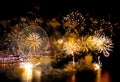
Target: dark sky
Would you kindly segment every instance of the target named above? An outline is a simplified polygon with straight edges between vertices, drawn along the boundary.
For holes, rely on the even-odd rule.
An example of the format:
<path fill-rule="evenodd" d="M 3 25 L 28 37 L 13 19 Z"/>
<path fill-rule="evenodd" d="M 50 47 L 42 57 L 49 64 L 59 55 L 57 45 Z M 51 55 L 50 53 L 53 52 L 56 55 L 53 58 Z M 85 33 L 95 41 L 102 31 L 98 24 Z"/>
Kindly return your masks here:
<path fill-rule="evenodd" d="M 73 8 L 75 9 L 79 9 L 86 10 L 92 14 L 95 15 L 104 15 L 111 14 L 115 16 L 119 16 L 120 12 L 119 14 L 119 7 L 120 7 L 118 3 L 119 2 L 115 0 L 109 1 L 111 0 L 106 1 L 108 0 L 2 0 L 0 3 L 0 18 L 5 18 L 10 17 L 19 16 L 24 14 L 32 8 L 33 4 L 34 3 L 36 2 L 40 4 L 41 9 L 42 13 L 49 15 L 53 15 L 59 12 L 63 12 Z"/>

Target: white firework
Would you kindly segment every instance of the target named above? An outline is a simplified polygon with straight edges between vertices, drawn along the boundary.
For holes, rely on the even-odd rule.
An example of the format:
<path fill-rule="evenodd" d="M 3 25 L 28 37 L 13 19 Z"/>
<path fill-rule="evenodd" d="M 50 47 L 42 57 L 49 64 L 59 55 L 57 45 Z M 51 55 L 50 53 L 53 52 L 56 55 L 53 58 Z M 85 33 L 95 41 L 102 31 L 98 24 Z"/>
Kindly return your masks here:
<path fill-rule="evenodd" d="M 66 41 L 65 41 L 63 45 L 63 49 L 66 53 L 66 54 L 70 55 L 74 55 L 75 52 L 77 54 L 80 50 L 79 42 L 76 40 L 74 40 L 76 39 L 71 37 Z"/>
<path fill-rule="evenodd" d="M 92 40 L 94 44 L 95 49 L 99 52 L 102 53 L 100 52 L 112 51 L 113 45 L 112 40 L 107 36 L 106 36 L 103 34 L 97 33 L 99 34 L 97 34 L 94 36 L 93 36 Z"/>

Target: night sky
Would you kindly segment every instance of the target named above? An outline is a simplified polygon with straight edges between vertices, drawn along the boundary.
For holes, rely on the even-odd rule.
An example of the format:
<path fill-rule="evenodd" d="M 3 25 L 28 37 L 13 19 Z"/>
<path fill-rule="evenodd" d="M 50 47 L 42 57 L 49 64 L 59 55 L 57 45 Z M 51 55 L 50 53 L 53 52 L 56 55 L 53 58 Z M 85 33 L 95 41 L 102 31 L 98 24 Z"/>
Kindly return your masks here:
<path fill-rule="evenodd" d="M 27 12 L 32 9 L 33 5 L 35 5 L 35 3 L 41 4 L 40 5 L 40 10 L 43 15 L 52 16 L 53 16 L 59 13 L 63 13 L 63 12 L 68 10 L 71 9 L 80 9 L 80 10 L 89 12 L 94 16 L 105 15 L 103 16 L 110 14 L 116 17 L 120 17 L 119 14 L 120 14 L 118 9 L 119 9 L 120 5 L 119 7 L 118 1 L 114 0 L 110 1 L 112 0 L 2 0 L 0 3 L 0 17 L 1 19 L 13 17 L 17 16 L 21 16 L 25 14 Z"/>

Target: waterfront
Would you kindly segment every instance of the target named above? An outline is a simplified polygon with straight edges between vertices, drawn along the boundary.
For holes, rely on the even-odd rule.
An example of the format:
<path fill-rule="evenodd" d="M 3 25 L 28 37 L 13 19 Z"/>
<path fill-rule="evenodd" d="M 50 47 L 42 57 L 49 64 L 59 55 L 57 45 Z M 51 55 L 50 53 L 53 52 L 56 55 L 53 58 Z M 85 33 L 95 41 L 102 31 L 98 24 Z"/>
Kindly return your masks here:
<path fill-rule="evenodd" d="M 106 69 L 107 70 L 102 69 L 93 71 L 90 70 L 78 72 L 66 73 L 61 73 L 51 74 L 53 73 L 49 74 L 42 74 L 41 70 L 39 69 L 40 70 L 36 69 L 30 70 L 29 69 L 26 71 L 19 67 L 19 68 L 17 67 L 15 68 L 0 69 L 3 70 L 0 73 L 0 81 L 9 82 L 7 81 L 12 82 L 117 82 L 114 80 L 116 79 L 111 76 L 113 76 L 111 71 Z"/>

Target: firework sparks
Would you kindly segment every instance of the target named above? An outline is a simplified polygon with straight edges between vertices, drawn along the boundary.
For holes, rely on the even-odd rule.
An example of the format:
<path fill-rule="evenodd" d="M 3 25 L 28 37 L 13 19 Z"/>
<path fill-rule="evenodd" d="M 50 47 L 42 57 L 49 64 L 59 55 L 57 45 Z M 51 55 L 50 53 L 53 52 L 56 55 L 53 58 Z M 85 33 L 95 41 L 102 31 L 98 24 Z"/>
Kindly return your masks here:
<path fill-rule="evenodd" d="M 92 36 L 91 40 L 90 44 L 91 42 L 90 46 L 92 46 L 92 48 L 96 50 L 100 53 L 103 52 L 104 53 L 110 51 L 112 51 L 113 45 L 112 40 L 108 37 L 103 34 L 97 33 L 96 35 Z"/>
<path fill-rule="evenodd" d="M 39 51 L 40 53 L 39 49 L 41 48 L 42 42 L 41 36 L 38 36 L 40 35 L 36 33 L 32 33 L 27 36 L 29 37 L 26 37 L 25 42 L 26 46 L 30 52 L 31 53 L 35 54 L 33 55 L 38 55 Z"/>
<path fill-rule="evenodd" d="M 15 53 L 15 55 L 19 55 L 23 56 L 27 55 L 32 56 L 37 56 L 41 54 L 45 49 L 48 43 L 48 37 L 45 31 L 40 27 L 35 24 L 33 25 L 35 26 L 30 25 L 26 23 L 22 23 L 24 24 L 20 24 L 19 27 L 20 29 L 17 30 L 17 32 L 10 32 L 12 33 L 8 35 L 8 39 L 10 40 L 10 44 L 9 48 L 10 52 Z"/>
<path fill-rule="evenodd" d="M 75 11 L 75 12 L 74 11 L 69 13 L 68 15 L 65 16 L 65 17 L 63 17 L 63 25 L 64 27 L 67 27 L 67 30 L 70 31 L 74 29 L 74 32 L 78 34 L 78 32 L 80 31 L 81 28 L 84 28 L 85 25 L 87 25 L 85 24 L 85 20 L 81 13 L 79 13 L 79 11 Z M 75 29 L 78 29 L 78 30 L 75 30 Z M 78 30 L 79 30 L 79 31 Z"/>
<path fill-rule="evenodd" d="M 67 54 L 72 54 L 73 55 L 75 51 L 77 53 L 79 51 L 78 48 L 76 41 L 75 43 L 74 41 L 71 37 L 70 40 L 70 41 L 64 43 L 63 49 L 65 50 Z"/>
<path fill-rule="evenodd" d="M 89 44 L 87 40 L 87 36 L 82 36 L 78 39 L 80 39 L 80 44 L 79 42 L 80 46 L 80 51 L 83 52 L 88 52 L 89 50 L 88 44 L 89 46 Z"/>
<path fill-rule="evenodd" d="M 77 37 L 70 36 L 72 37 L 67 37 L 67 38 L 64 43 L 63 46 L 63 52 L 64 50 L 66 54 L 71 55 L 72 55 L 73 59 L 73 68 L 75 64 L 75 60 L 74 56 L 75 54 L 79 54 L 80 48 L 79 43 L 79 39 L 75 38 Z"/>
<path fill-rule="evenodd" d="M 77 55 L 80 50 L 79 41 L 80 40 L 74 37 L 69 37 L 67 38 L 66 39 L 63 45 L 63 51 L 66 51 L 66 54 L 70 55 L 68 54 L 74 55 L 75 52 Z"/>

